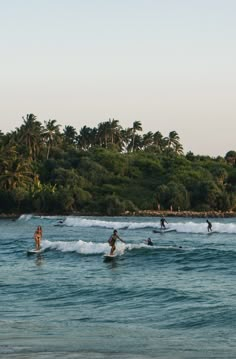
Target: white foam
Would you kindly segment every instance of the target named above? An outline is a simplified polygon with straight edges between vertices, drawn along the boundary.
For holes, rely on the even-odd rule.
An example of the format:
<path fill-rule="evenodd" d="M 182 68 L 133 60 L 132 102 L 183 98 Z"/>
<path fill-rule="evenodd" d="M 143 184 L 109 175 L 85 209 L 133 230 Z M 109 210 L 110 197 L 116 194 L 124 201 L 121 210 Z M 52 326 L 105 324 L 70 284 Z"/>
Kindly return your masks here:
<path fill-rule="evenodd" d="M 18 219 L 20 221 L 28 221 L 33 217 L 32 214 L 25 214 L 21 215 Z"/>
<path fill-rule="evenodd" d="M 97 243 L 90 241 L 91 242 L 81 241 L 83 240 L 75 241 L 55 241 L 43 240 L 42 243 L 42 248 L 45 249 L 57 250 L 63 252 L 76 252 L 80 254 L 86 254 L 84 255 L 106 253 L 110 252 L 110 248 L 111 248 L 108 243 Z M 116 246 L 116 253 L 120 255 L 122 255 L 125 251 L 125 249 L 129 246 L 122 243 L 117 243 Z"/>
<path fill-rule="evenodd" d="M 46 249 L 52 249 L 57 250 L 63 252 L 76 252 L 82 254 L 94 254 L 105 253 L 109 251 L 110 247 L 108 243 L 97 243 L 90 241 L 91 242 L 81 241 L 83 240 L 75 241 L 52 241 L 44 240 L 42 243 L 42 247 Z"/>
<path fill-rule="evenodd" d="M 87 242 L 81 240 L 77 241 L 70 242 L 62 241 L 56 241 L 54 242 L 46 240 L 42 240 L 42 249 L 49 249 L 58 251 L 63 252 L 76 252 L 80 254 L 86 255 L 103 254 L 109 253 L 111 248 L 107 243 L 103 243 Z M 178 249 L 183 248 L 173 245 L 159 245 L 154 244 L 153 246 L 149 246 L 144 243 L 128 243 L 126 244 L 117 242 L 116 246 L 116 250 L 115 252 L 117 256 L 122 256 L 126 250 L 129 251 L 145 248 L 146 249 L 154 250 L 157 249 Z"/>
<path fill-rule="evenodd" d="M 84 228 L 97 227 L 111 229 L 115 228 L 119 230 L 122 229 L 133 230 L 149 228 L 155 229 L 159 228 L 159 220 L 138 222 L 130 220 L 131 221 L 117 221 L 97 219 L 92 219 L 77 217 L 70 216 L 65 218 L 63 225 L 75 227 L 86 227 Z M 171 223 L 171 219 L 168 219 L 168 229 L 173 229 L 180 233 L 186 233 L 207 234 L 207 224 L 204 219 L 200 222 L 188 221 L 175 222 Z M 232 223 L 224 223 L 216 222 L 212 221 L 212 227 L 213 231 L 221 233 L 236 233 L 236 224 Z"/>
<path fill-rule="evenodd" d="M 88 228 L 95 227 L 110 229 L 119 229 L 135 230 L 149 228 L 154 229 L 158 229 L 160 224 L 158 218 L 148 221 L 148 219 L 144 220 L 140 217 L 138 222 L 135 217 L 126 218 L 126 221 L 122 221 L 122 216 L 120 222 L 117 217 L 115 221 L 109 218 L 109 219 L 101 217 L 99 219 L 79 217 L 80 216 L 68 216 L 63 218 L 63 226 Z M 207 234 L 207 224 L 205 219 L 203 217 L 202 221 L 188 220 L 187 218 L 181 221 L 177 222 L 176 219 L 169 218 L 168 219 L 168 229 L 173 229 L 180 233 L 186 233 Z M 214 219 L 211 220 L 212 224 L 212 231 L 219 233 L 236 233 L 236 220 L 224 222 Z M 31 219 L 36 217 L 31 214 L 25 214 L 20 216 L 19 220 L 24 221 L 28 221 Z M 57 220 L 62 218 L 53 216 L 40 216 L 37 218 L 46 219 L 52 219 Z"/>
<path fill-rule="evenodd" d="M 193 222 L 189 221 L 191 222 L 182 223 L 184 222 L 175 223 L 174 226 L 177 232 L 182 233 L 192 233 L 205 234 L 208 232 L 207 227 L 207 223 L 205 222 L 197 223 Z M 236 233 L 236 224 L 230 223 L 225 223 L 213 222 L 212 220 L 212 229 L 214 232 L 221 233 Z"/>
<path fill-rule="evenodd" d="M 78 217 L 77 217 L 70 216 L 65 218 L 63 225 L 77 227 L 98 227 L 112 229 L 116 228 L 117 229 L 133 229 L 152 228 L 157 227 L 157 222 L 159 225 L 159 221 L 145 222 L 135 222 L 129 221 L 131 222 L 121 221 L 109 221 L 105 220 L 89 219 Z"/>

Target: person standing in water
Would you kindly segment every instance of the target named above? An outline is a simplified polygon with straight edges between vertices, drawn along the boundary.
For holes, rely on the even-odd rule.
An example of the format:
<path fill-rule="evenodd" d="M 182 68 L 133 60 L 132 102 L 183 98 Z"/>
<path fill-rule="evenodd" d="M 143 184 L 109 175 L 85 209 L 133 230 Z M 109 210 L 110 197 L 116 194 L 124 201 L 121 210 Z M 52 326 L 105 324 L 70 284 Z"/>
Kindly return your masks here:
<path fill-rule="evenodd" d="M 207 227 L 209 233 L 210 232 L 212 231 L 212 223 L 208 220 L 205 221 L 208 223 L 208 229 Z"/>
<path fill-rule="evenodd" d="M 160 220 L 160 223 L 161 229 L 166 229 L 165 223 L 168 224 L 168 223 L 164 217 L 163 215 Z"/>
<path fill-rule="evenodd" d="M 42 227 L 40 226 L 38 226 L 34 234 L 34 238 L 36 247 L 36 250 L 39 250 L 40 248 L 42 237 Z"/>
<path fill-rule="evenodd" d="M 124 240 L 121 239 L 118 234 L 117 230 L 114 230 L 113 233 L 109 239 L 109 244 L 111 247 L 110 255 L 113 255 L 116 248 L 115 244 L 116 244 L 117 239 L 118 239 L 122 242 L 125 243 Z"/>

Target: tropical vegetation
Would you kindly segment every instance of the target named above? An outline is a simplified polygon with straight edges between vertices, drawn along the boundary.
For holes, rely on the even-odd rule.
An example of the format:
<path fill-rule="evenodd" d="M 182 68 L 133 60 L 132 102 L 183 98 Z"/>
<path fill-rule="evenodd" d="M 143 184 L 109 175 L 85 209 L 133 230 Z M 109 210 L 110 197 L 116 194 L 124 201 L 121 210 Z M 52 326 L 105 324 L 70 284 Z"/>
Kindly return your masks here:
<path fill-rule="evenodd" d="M 208 156 L 195 155 L 191 152 L 185 154 L 177 131 L 171 131 L 167 136 L 163 136 L 160 131 L 143 133 L 141 121 L 134 121 L 129 128 L 122 128 L 118 120 L 112 119 L 99 123 L 97 127 L 91 128 L 84 125 L 79 132 L 72 126 L 66 125 L 63 130 L 56 120 L 49 120 L 41 123 L 34 114 L 27 114 L 23 119 L 22 125 L 11 132 L 5 134 L 0 130 L 0 213 L 28 213 L 33 212 L 49 214 L 70 214 L 74 213 L 104 215 L 120 215 L 127 211 L 131 213 L 141 210 L 171 209 L 176 210 L 208 211 L 212 210 L 223 211 L 236 210 L 236 152 L 230 149 L 224 157 L 212 158 Z"/>

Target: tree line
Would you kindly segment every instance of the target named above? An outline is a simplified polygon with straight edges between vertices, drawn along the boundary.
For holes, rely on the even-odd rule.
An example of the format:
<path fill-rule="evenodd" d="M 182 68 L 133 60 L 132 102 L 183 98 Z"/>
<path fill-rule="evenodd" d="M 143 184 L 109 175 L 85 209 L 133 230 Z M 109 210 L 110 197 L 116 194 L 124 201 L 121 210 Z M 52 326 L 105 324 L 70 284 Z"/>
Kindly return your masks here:
<path fill-rule="evenodd" d="M 212 158 L 208 156 L 197 156 L 190 152 L 185 155 L 177 131 L 171 131 L 167 136 L 163 136 L 160 131 L 154 133 L 150 131 L 143 134 L 142 125 L 140 121 L 133 122 L 132 126 L 124 129 L 117 120 L 110 119 L 93 128 L 83 126 L 79 132 L 72 126 L 65 126 L 63 130 L 56 120 L 49 120 L 41 123 L 34 114 L 29 114 L 22 118 L 23 122 L 21 126 L 13 131 L 5 134 L 0 130 L 0 213 L 29 213 L 33 212 L 49 214 L 70 214 L 74 213 L 104 215 L 120 215 L 127 211 L 132 212 L 147 209 L 207 211 L 211 210 L 226 211 L 236 209 L 236 152 L 231 150 L 223 157 Z"/>

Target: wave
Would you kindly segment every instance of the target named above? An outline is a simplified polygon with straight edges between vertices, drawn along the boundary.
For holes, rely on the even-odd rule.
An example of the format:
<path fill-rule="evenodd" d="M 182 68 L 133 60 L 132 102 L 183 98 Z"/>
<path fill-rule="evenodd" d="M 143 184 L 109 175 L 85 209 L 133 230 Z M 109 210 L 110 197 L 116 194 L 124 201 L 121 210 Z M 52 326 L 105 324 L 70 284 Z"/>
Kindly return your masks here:
<path fill-rule="evenodd" d="M 131 220 L 127 219 L 125 220 L 118 220 L 118 217 L 109 219 L 105 218 L 103 219 L 99 219 L 70 216 L 65 217 L 61 216 L 37 216 L 30 214 L 24 214 L 19 217 L 18 221 L 28 221 L 36 219 L 46 220 L 50 220 L 54 226 L 79 227 L 84 228 L 90 228 L 95 227 L 99 228 L 125 230 L 140 230 L 149 228 L 155 230 L 159 230 L 159 220 L 154 220 L 150 221 L 139 218 L 139 221 L 133 221 L 133 216 Z M 202 222 L 186 221 L 172 222 L 170 221 L 167 227 L 169 229 L 174 230 L 179 233 L 207 234 L 207 225 L 204 218 Z M 236 223 L 230 222 L 232 223 L 213 222 L 213 234 L 221 233 L 236 234 Z"/>
<path fill-rule="evenodd" d="M 28 221 L 32 219 L 33 215 L 31 214 L 25 214 L 21 215 L 18 219 L 18 221 Z"/>
<path fill-rule="evenodd" d="M 68 226 L 75 227 L 97 227 L 111 229 L 138 229 L 149 228 L 153 228 L 156 226 L 156 222 L 134 222 L 116 221 L 100 220 L 94 219 L 90 219 L 78 217 L 66 217 L 61 224 L 61 221 L 57 222 L 56 225 Z"/>
<path fill-rule="evenodd" d="M 204 234 L 208 234 L 207 229 L 206 223 L 205 222 L 201 223 L 197 223 L 193 222 L 189 221 L 191 222 L 182 223 L 184 222 L 175 223 L 173 226 L 174 229 L 176 229 L 176 232 L 183 233 L 189 233 Z M 236 233 L 236 224 L 232 223 L 225 223 L 215 222 L 213 225 L 213 234 L 216 233 L 227 233 L 231 234 L 232 233 Z"/>
<path fill-rule="evenodd" d="M 37 219 L 44 220 L 62 220 L 62 216 L 44 216 L 29 214 L 22 214 L 18 219 L 18 221 L 28 221 L 36 219 L 39 220 Z"/>
<path fill-rule="evenodd" d="M 62 252 L 76 252 L 79 254 L 87 255 L 91 255 L 104 254 L 110 252 L 110 247 L 108 243 L 87 242 L 82 240 L 76 241 L 55 241 L 43 240 L 42 244 L 42 248 L 46 251 L 47 250 L 54 250 Z M 149 246 L 144 243 L 135 244 L 129 243 L 130 244 L 117 243 L 116 250 L 116 255 L 123 255 L 126 251 L 130 252 L 132 251 L 136 252 L 138 250 L 157 250 L 155 249 L 162 250 L 171 250 L 182 249 L 182 246 L 168 245 L 157 245 Z"/>
<path fill-rule="evenodd" d="M 80 227 L 97 227 L 111 229 L 117 229 L 138 230 L 150 228 L 153 229 L 159 229 L 156 221 L 131 222 L 119 221 L 113 221 L 92 219 L 88 219 L 77 217 L 66 217 L 61 225 L 65 226 Z M 188 222 L 177 222 L 168 224 L 168 229 L 174 230 L 178 233 L 186 233 L 207 234 L 207 226 L 205 222 L 197 223 L 190 221 Z M 236 233 L 236 224 L 232 223 L 225 223 L 215 222 L 213 225 L 213 229 L 214 233 Z"/>
<path fill-rule="evenodd" d="M 86 242 L 81 240 L 77 241 L 65 242 L 67 241 L 54 241 L 44 240 L 42 243 L 42 248 L 46 250 L 49 249 L 53 250 L 57 250 L 61 252 L 76 252 L 80 254 L 95 254 L 106 253 L 109 249 L 110 247 L 108 243 L 104 243 Z"/>

